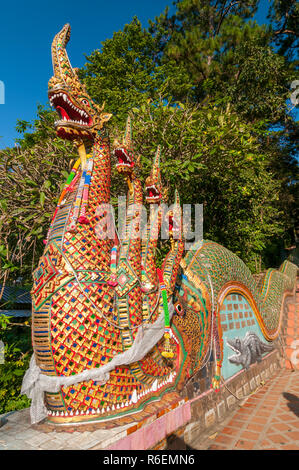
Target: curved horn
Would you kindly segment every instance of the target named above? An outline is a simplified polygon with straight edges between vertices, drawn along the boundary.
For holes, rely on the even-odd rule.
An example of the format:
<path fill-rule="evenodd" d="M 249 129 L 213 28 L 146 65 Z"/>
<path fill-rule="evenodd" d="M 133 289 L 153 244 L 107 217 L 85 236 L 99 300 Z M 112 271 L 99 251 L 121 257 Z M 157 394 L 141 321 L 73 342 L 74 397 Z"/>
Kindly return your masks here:
<path fill-rule="evenodd" d="M 69 24 L 66 24 L 59 33 L 57 33 L 53 40 L 51 49 L 52 53 L 52 60 L 54 73 L 55 77 L 65 80 L 67 76 L 74 77 L 75 73 L 72 67 L 70 62 L 65 48 L 70 38 L 70 33 L 71 29 Z"/>

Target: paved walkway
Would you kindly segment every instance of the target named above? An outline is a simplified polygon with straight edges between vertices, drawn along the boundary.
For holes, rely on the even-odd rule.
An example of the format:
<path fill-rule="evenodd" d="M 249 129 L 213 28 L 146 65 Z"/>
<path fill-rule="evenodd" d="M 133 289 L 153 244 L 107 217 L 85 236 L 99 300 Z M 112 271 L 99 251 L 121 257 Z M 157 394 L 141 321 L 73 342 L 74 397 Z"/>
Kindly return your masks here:
<path fill-rule="evenodd" d="M 29 408 L 20 411 L 8 413 L 0 418 L 2 421 L 2 427 L 0 421 L 0 451 L 3 450 L 86 450 L 91 449 L 96 446 L 99 449 L 103 449 L 111 445 L 117 440 L 127 436 L 127 428 L 131 425 L 128 425 L 109 430 L 101 429 L 90 431 L 74 431 L 74 427 L 67 427 L 59 432 L 40 429 L 43 425 L 37 426 L 31 426 Z"/>
<path fill-rule="evenodd" d="M 221 427 L 210 433 L 209 437 L 194 445 L 195 449 L 226 450 L 299 450 L 299 319 L 299 283 L 297 289 L 295 303 L 292 301 L 287 304 L 287 320 L 285 332 L 286 355 L 285 368 L 280 370 L 276 376 L 257 392 L 248 398 L 238 411 L 224 421 Z"/>
<path fill-rule="evenodd" d="M 291 372 L 287 370 L 283 369 L 259 391 L 248 398 L 244 405 L 239 408 L 233 415 L 226 419 L 218 432 L 211 434 L 209 438 L 193 447 L 198 449 L 223 450 L 299 450 L 299 371 Z"/>

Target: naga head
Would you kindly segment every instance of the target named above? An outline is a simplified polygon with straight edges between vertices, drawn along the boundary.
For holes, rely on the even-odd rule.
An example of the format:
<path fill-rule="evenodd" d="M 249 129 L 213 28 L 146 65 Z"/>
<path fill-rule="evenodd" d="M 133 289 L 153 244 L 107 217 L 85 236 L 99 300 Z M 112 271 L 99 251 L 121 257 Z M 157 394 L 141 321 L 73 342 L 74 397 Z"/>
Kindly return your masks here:
<path fill-rule="evenodd" d="M 157 204 L 161 202 L 162 196 L 162 187 L 160 169 L 160 162 L 161 148 L 162 147 L 158 146 L 155 156 L 150 176 L 146 180 L 145 188 L 146 192 L 146 202 L 150 204 Z"/>
<path fill-rule="evenodd" d="M 48 95 L 51 104 L 59 114 L 60 118 L 55 124 L 58 136 L 68 140 L 94 140 L 98 132 L 111 117 L 111 114 L 103 113 L 104 105 L 100 107 L 89 96 L 84 85 L 80 82 L 76 70 L 72 68 L 66 50 L 66 46 L 70 37 L 70 25 L 66 24 L 58 34 L 54 38 L 52 45 L 52 57 L 54 76 L 49 80 L 48 89 Z"/>
<path fill-rule="evenodd" d="M 126 128 L 124 136 L 121 142 L 116 139 L 113 144 L 114 154 L 117 159 L 116 167 L 119 173 L 131 174 L 133 172 L 135 165 L 135 159 L 133 151 L 132 132 L 131 119 L 129 115 L 126 122 Z"/>

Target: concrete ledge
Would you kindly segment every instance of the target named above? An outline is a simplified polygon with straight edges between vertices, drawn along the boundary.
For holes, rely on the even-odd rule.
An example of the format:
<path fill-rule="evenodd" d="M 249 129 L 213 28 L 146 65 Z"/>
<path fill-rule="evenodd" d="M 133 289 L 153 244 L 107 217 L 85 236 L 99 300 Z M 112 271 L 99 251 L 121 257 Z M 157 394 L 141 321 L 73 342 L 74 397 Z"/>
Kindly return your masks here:
<path fill-rule="evenodd" d="M 123 426 L 108 430 L 100 429 L 93 431 L 77 431 L 73 429 L 64 429 L 59 432 L 56 430 L 49 430 L 49 426 L 44 428 L 42 424 L 32 426 L 30 422 L 30 415 L 29 408 L 22 410 L 8 413 L 0 417 L 2 424 L 0 428 L 0 450 L 85 450 L 90 449 L 96 445 L 103 448 L 109 445 L 127 435 L 127 429 L 130 425 Z"/>
<path fill-rule="evenodd" d="M 127 435 L 125 438 L 120 440 L 107 448 L 110 450 L 144 450 L 152 448 L 161 441 L 174 432 L 186 425 L 191 420 L 191 413 L 190 402 L 184 403 L 173 410 L 166 413 L 162 416 L 151 423 L 142 427 L 131 434 Z M 97 450 L 97 447 L 92 448 Z"/>

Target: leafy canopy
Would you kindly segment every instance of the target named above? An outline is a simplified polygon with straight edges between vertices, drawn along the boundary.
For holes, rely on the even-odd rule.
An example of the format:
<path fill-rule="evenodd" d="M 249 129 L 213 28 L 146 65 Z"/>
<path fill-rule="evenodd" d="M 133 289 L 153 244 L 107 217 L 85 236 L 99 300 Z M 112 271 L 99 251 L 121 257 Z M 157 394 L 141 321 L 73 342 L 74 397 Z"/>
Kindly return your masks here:
<path fill-rule="evenodd" d="M 281 249 L 295 243 L 298 208 L 298 171 L 296 161 L 298 150 L 298 125 L 289 107 L 290 85 L 296 75 L 297 65 L 295 55 L 298 6 L 295 1 L 271 0 L 268 25 L 259 25 L 254 20 L 258 0 L 235 1 L 215 0 L 184 0 L 175 2 L 175 12 L 170 16 L 168 8 L 145 28 L 136 17 L 110 38 L 99 44 L 99 48 L 87 57 L 87 65 L 80 70 L 80 75 L 93 99 L 101 104 L 106 101 L 106 109 L 115 115 L 108 125 L 112 139 L 123 132 L 127 113 L 132 112 L 136 152 L 142 156 L 141 177 L 148 175 L 154 153 L 158 144 L 162 146 L 162 176 L 172 198 L 176 186 L 179 190 L 182 203 L 204 203 L 204 236 L 219 242 L 238 254 L 254 271 L 280 262 Z M 10 283 L 19 276 L 31 283 L 31 273 L 43 249 L 43 243 L 60 191 L 76 154 L 71 144 L 56 137 L 53 125 L 55 112 L 40 107 L 37 120 L 32 124 L 19 120 L 17 126 L 21 135 L 17 147 L 0 152 L 1 178 L 0 217 L 0 278 Z M 124 189 L 115 171 L 112 191 L 114 197 Z"/>

